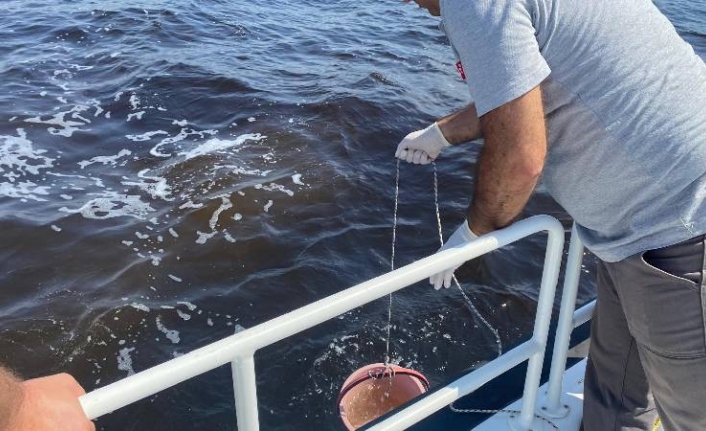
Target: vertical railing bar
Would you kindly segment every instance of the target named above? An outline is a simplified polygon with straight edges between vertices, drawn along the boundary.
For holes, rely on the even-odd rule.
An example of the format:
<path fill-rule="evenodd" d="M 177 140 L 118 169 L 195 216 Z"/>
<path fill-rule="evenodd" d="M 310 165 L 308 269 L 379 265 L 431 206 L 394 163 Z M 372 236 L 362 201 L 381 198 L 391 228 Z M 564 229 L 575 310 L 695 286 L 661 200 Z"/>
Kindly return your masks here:
<path fill-rule="evenodd" d="M 560 403 L 561 399 L 563 375 L 565 371 L 571 333 L 574 328 L 574 314 L 584 250 L 583 245 L 577 233 L 576 224 L 572 228 L 564 282 L 561 306 L 557 327 L 549 380 L 547 402 L 545 413 L 551 416 L 563 416 L 564 412 Z"/>
<path fill-rule="evenodd" d="M 521 430 L 531 430 L 535 415 L 535 409 L 538 389 L 539 389 L 544 356 L 546 348 L 555 294 L 561 267 L 561 263 L 564 244 L 564 229 L 549 229 L 546 252 L 534 329 L 533 338 L 542 348 L 529 359 L 528 367 L 523 394 L 522 406 L 518 424 Z"/>
<path fill-rule="evenodd" d="M 232 372 L 236 413 L 237 419 L 237 427 L 238 431 L 259 431 L 259 423 L 256 380 L 254 357 L 252 354 L 247 356 L 236 358 L 232 363 Z"/>

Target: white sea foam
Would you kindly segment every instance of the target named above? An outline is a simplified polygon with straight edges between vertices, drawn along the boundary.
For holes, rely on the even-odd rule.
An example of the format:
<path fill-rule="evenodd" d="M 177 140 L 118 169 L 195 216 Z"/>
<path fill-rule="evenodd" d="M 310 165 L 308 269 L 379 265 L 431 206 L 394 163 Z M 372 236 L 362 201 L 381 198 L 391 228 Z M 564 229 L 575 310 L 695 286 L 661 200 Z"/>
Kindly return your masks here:
<path fill-rule="evenodd" d="M 111 156 L 97 156 L 90 159 L 78 162 L 78 165 L 83 169 L 93 164 L 99 163 L 105 166 L 107 165 L 116 166 L 120 158 L 128 156 L 132 154 L 130 150 L 122 149 L 118 154 Z M 123 165 L 127 162 L 123 162 L 122 166 Z"/>
<path fill-rule="evenodd" d="M 233 207 L 233 205 L 230 200 L 228 196 L 221 196 L 222 202 L 220 207 L 215 211 L 209 221 L 209 225 L 212 230 L 215 230 L 217 225 L 218 219 L 221 213 Z"/>
<path fill-rule="evenodd" d="M 168 274 L 168 277 L 174 281 L 178 282 L 182 282 L 183 280 L 180 278 L 174 275 L 170 274 Z"/>
<path fill-rule="evenodd" d="M 160 135 L 168 135 L 168 132 L 162 130 L 158 130 L 156 131 L 152 131 L 139 135 L 125 135 L 126 137 L 132 141 L 136 142 L 140 142 L 145 141 L 152 139 L 152 137 Z"/>
<path fill-rule="evenodd" d="M 189 151 L 179 153 L 179 155 L 184 156 L 186 160 L 203 155 L 232 148 L 236 148 L 248 141 L 260 141 L 266 138 L 265 136 L 258 134 L 244 134 L 232 140 L 211 139 L 195 148 Z"/>
<path fill-rule="evenodd" d="M 39 195 L 49 195 L 49 187 L 44 186 L 40 186 L 30 181 L 23 181 L 25 182 L 9 183 L 0 183 L 0 196 L 11 197 L 9 198 L 31 199 L 40 202 L 46 202 L 47 200 L 38 196 Z"/>
<path fill-rule="evenodd" d="M 71 214 L 82 214 L 85 218 L 94 219 L 107 219 L 126 216 L 144 220 L 154 210 L 148 203 L 141 201 L 141 197 L 137 195 L 127 195 L 118 193 L 107 189 L 103 194 L 97 193 L 89 193 L 88 196 L 100 196 L 86 202 L 84 205 L 76 209 L 72 209 L 65 207 L 60 208 L 59 211 Z"/>
<path fill-rule="evenodd" d="M 135 374 L 133 367 L 133 361 L 131 357 L 131 352 L 135 351 L 135 348 L 122 348 L 119 352 L 117 359 L 118 365 L 118 369 L 122 371 L 126 371 L 129 376 Z"/>
<path fill-rule="evenodd" d="M 269 212 L 269 210 L 272 206 L 273 205 L 273 201 L 271 200 L 269 200 L 265 206 L 264 205 L 263 209 L 265 212 Z"/>
<path fill-rule="evenodd" d="M 141 105 L 140 99 L 138 98 L 136 94 L 132 93 L 129 99 L 130 107 L 131 110 L 137 110 Z M 121 94 L 123 93 L 118 93 Z"/>
<path fill-rule="evenodd" d="M 39 175 L 42 170 L 53 167 L 53 163 L 55 159 L 44 156 L 47 150 L 42 150 L 34 149 L 31 141 L 27 139 L 26 132 L 21 127 L 17 129 L 18 136 L 4 135 L 0 135 L 0 172 L 13 183 L 18 176 L 25 176 L 28 174 Z"/>
<path fill-rule="evenodd" d="M 70 64 L 70 67 L 73 69 L 80 71 L 90 70 L 94 68 L 94 66 L 90 66 L 74 64 Z"/>
<path fill-rule="evenodd" d="M 127 122 L 129 122 L 134 118 L 136 118 L 138 120 L 142 120 L 142 118 L 145 113 L 145 111 L 138 111 L 140 112 L 130 113 L 128 114 L 127 118 Z"/>
<path fill-rule="evenodd" d="M 288 189 L 281 185 L 274 183 L 270 183 L 269 185 L 263 186 L 262 185 L 262 189 L 269 191 L 279 191 L 286 194 L 291 197 L 292 196 L 294 196 L 294 192 Z"/>
<path fill-rule="evenodd" d="M 167 145 L 177 143 L 191 136 L 198 136 L 203 138 L 207 135 L 212 136 L 218 133 L 216 130 L 195 131 L 191 129 L 182 128 L 180 132 L 175 136 L 162 139 L 157 145 L 150 150 L 150 154 L 156 157 L 160 157 L 165 158 L 171 157 L 171 153 L 165 153 L 161 152 L 161 147 Z"/>
<path fill-rule="evenodd" d="M 184 305 L 191 311 L 193 311 L 197 309 L 198 307 L 194 304 L 190 302 L 186 301 L 178 301 L 177 304 L 180 305 Z"/>
<path fill-rule="evenodd" d="M 146 181 L 137 182 L 133 181 L 123 181 L 122 184 L 128 186 L 136 186 L 148 194 L 154 199 L 161 199 L 167 201 L 171 201 L 175 199 L 171 197 L 171 187 L 167 184 L 167 180 L 165 178 L 156 176 L 148 176 L 149 169 L 144 169 L 138 173 L 138 177 Z"/>
<path fill-rule="evenodd" d="M 191 319 L 191 315 L 182 311 L 177 309 L 176 311 L 179 317 L 186 321 L 190 320 Z"/>
<path fill-rule="evenodd" d="M 130 306 L 138 310 L 146 312 L 150 312 L 150 308 L 143 304 L 134 302 L 130 304 Z"/>
<path fill-rule="evenodd" d="M 57 232 L 61 232 L 62 230 L 61 228 L 55 225 L 51 225 L 51 229 Z"/>
<path fill-rule="evenodd" d="M 210 239 L 214 237 L 214 236 L 218 233 L 214 231 L 209 233 L 205 233 L 200 231 L 196 232 L 198 236 L 195 242 L 198 244 L 204 244 Z"/>
<path fill-rule="evenodd" d="M 302 174 L 296 174 L 292 176 L 292 180 L 294 184 L 305 186 L 306 184 L 301 181 Z"/>
<path fill-rule="evenodd" d="M 87 110 L 89 106 L 77 105 L 68 111 L 60 112 L 52 116 L 50 119 L 44 120 L 40 117 L 34 117 L 23 120 L 28 123 L 39 124 L 44 124 L 52 126 L 58 126 L 58 128 L 54 127 L 49 127 L 47 130 L 52 134 L 67 137 L 71 137 L 75 131 L 88 131 L 91 129 L 81 129 L 80 127 L 85 125 L 91 122 L 79 116 L 79 113 Z M 72 119 L 80 118 L 85 121 L 82 122 L 74 121 L 65 119 L 65 117 L 70 114 Z"/>
<path fill-rule="evenodd" d="M 169 329 L 164 326 L 161 321 L 161 319 L 158 315 L 155 320 L 157 328 L 160 332 L 164 333 L 167 338 L 174 344 L 178 344 L 180 341 L 180 336 L 178 331 Z"/>
<path fill-rule="evenodd" d="M 240 166 L 230 165 L 215 165 L 213 168 L 214 172 L 220 169 L 229 169 L 233 174 L 240 175 L 246 175 L 266 177 L 268 175 L 273 171 L 271 170 L 265 170 L 265 171 L 258 169 L 248 169 Z"/>
<path fill-rule="evenodd" d="M 179 209 L 193 208 L 196 209 L 201 208 L 205 205 L 203 203 L 199 203 L 199 204 L 194 203 L 190 200 L 179 206 Z"/>
<path fill-rule="evenodd" d="M 65 76 L 63 77 L 69 78 L 73 77 L 73 75 L 69 70 L 65 69 L 61 69 L 59 70 L 54 70 L 53 74 L 55 78 L 56 77 L 60 75 Z"/>

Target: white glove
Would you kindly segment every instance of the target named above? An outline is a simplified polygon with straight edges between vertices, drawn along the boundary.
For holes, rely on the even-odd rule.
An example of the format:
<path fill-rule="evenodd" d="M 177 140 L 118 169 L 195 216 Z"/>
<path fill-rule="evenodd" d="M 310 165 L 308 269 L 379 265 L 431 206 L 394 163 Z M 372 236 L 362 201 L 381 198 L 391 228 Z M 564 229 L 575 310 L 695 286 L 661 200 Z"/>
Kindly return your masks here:
<path fill-rule="evenodd" d="M 450 146 L 450 143 L 446 140 L 437 123 L 435 122 L 427 128 L 410 133 L 400 142 L 396 151 L 395 156 L 401 160 L 416 164 L 421 164 L 425 165 L 431 163 L 439 154 L 444 147 Z"/>
<path fill-rule="evenodd" d="M 464 221 L 446 242 L 437 252 L 437 253 L 448 249 L 461 247 L 478 238 L 471 230 L 467 221 Z M 436 290 L 440 289 L 442 285 L 446 288 L 450 287 L 454 272 L 459 267 L 457 266 L 439 273 L 432 275 L 429 280 Z"/>

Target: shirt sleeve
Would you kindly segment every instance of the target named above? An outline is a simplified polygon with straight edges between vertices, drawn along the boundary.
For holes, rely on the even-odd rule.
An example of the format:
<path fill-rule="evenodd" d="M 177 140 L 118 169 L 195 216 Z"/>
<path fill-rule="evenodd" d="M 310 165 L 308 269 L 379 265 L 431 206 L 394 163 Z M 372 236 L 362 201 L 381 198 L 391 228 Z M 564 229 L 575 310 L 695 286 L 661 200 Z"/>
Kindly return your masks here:
<path fill-rule="evenodd" d="M 523 0 L 442 0 L 441 7 L 445 30 L 452 44 L 460 57 L 467 78 L 467 82 L 479 116 L 484 114 L 525 94 L 537 86 L 550 74 L 551 70 L 542 55 L 536 38 L 531 12 L 528 5 Z"/>

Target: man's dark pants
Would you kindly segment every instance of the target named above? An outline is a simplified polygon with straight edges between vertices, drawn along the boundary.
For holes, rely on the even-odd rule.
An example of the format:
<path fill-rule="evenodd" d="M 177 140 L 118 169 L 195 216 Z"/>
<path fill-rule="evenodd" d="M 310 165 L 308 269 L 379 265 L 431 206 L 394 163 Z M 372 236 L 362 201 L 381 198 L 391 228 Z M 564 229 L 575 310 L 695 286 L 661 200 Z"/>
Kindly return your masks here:
<path fill-rule="evenodd" d="M 672 246 L 647 252 L 615 263 L 598 263 L 598 299 L 591 326 L 591 343 L 586 374 L 583 429 L 587 431 L 652 430 L 658 411 L 665 431 L 706 431 L 706 341 L 705 318 L 706 304 L 705 249 L 704 236 Z"/>

